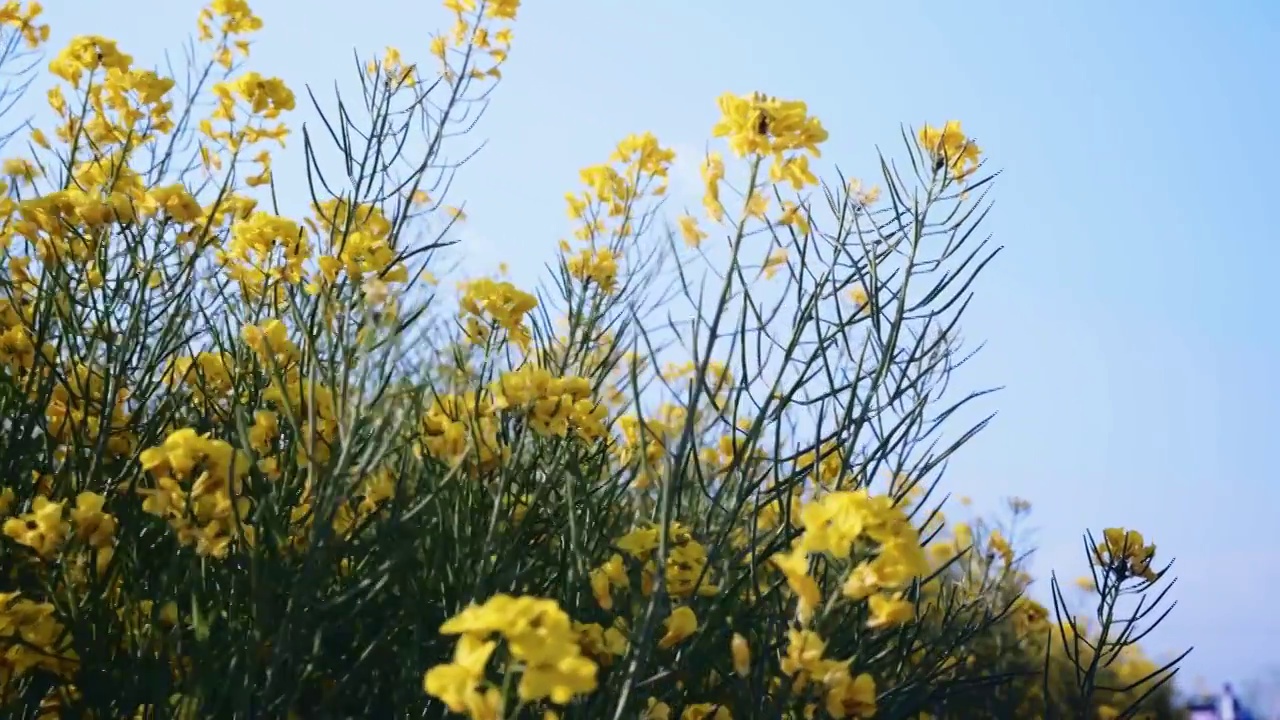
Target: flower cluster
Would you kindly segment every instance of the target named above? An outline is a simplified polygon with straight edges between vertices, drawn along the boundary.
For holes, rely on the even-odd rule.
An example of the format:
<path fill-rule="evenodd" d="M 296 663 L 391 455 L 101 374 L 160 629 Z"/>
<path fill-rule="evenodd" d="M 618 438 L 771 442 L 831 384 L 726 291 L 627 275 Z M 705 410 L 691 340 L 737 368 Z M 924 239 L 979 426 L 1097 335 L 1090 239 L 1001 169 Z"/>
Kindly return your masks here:
<path fill-rule="evenodd" d="M 197 553 L 213 557 L 225 557 L 233 540 L 253 543 L 254 529 L 243 519 L 248 517 L 250 499 L 242 493 L 242 484 L 249 471 L 250 459 L 243 451 L 236 450 L 227 442 L 202 436 L 192 429 L 186 428 L 171 433 L 162 445 L 144 450 L 139 457 L 140 465 L 154 478 L 154 487 L 140 487 L 137 491 L 143 498 L 142 509 L 167 521 L 182 545 L 194 545 Z"/>
<path fill-rule="evenodd" d="M 713 595 L 719 590 L 712 580 L 708 562 L 707 548 L 695 539 L 686 527 L 677 522 L 668 527 L 665 566 L 663 578 L 665 592 L 673 597 L 680 598 L 696 595 Z M 657 578 L 657 564 L 661 529 L 652 525 L 644 525 L 618 539 L 617 546 L 632 561 L 636 562 L 640 569 L 640 592 L 647 596 L 653 592 Z M 629 574 L 624 570 L 624 557 L 614 554 L 610 560 L 592 573 L 592 585 L 598 601 L 606 609 L 613 604 L 609 593 L 614 589 L 626 589 L 629 585 Z"/>
<path fill-rule="evenodd" d="M 849 662 L 826 658 L 827 642 L 814 632 L 807 630 L 790 630 L 788 636 L 786 654 L 781 661 L 781 672 L 792 680 L 794 690 L 801 692 L 814 680 L 821 684 L 825 710 L 832 718 L 869 718 L 875 715 L 877 694 L 874 679 L 867 674 L 852 675 L 849 669 Z"/>
<path fill-rule="evenodd" d="M 679 406 L 665 405 L 655 417 L 643 417 L 635 413 L 623 415 L 616 420 L 615 425 L 621 436 L 612 448 L 620 466 L 632 469 L 637 473 L 636 480 L 637 486 L 642 489 L 647 487 L 662 474 L 666 450 L 667 438 L 678 437 L 685 423 L 685 410 Z"/>
<path fill-rule="evenodd" d="M 66 376 L 52 385 L 44 413 L 50 436 L 68 449 L 87 437 L 104 438 L 103 452 L 112 457 L 128 456 L 133 450 L 136 440 L 130 429 L 131 415 L 128 405 L 129 390 L 117 387 L 113 393 L 106 382 L 104 370 L 78 363 L 64 370 Z"/>
<path fill-rule="evenodd" d="M 501 66 L 508 60 L 512 39 L 512 30 L 509 24 L 517 18 L 520 0 L 445 0 L 444 7 L 454 14 L 454 25 L 448 35 L 438 35 L 432 39 L 429 52 L 441 62 L 443 78 L 454 84 L 459 74 L 471 79 L 501 78 Z M 488 66 L 480 65 L 481 58 L 487 59 Z M 452 55 L 460 56 L 456 64 Z"/>
<path fill-rule="evenodd" d="M 815 585 L 805 572 L 809 555 L 824 553 L 837 560 L 846 560 L 853 556 L 860 543 L 868 543 L 875 548 L 873 557 L 863 560 L 852 566 L 842 587 L 842 594 L 851 601 L 867 600 L 870 614 L 867 625 L 874 627 L 899 625 L 915 617 L 915 604 L 901 596 L 901 592 L 917 578 L 930 570 L 917 530 L 888 495 L 872 496 L 864 490 L 830 492 L 803 506 L 800 516 L 803 532 L 788 554 L 776 558 L 775 562 L 784 573 L 799 599 L 798 612 L 802 619 L 810 617 L 819 601 Z"/>
<path fill-rule="evenodd" d="M 316 219 L 307 221 L 311 231 L 327 240 L 328 252 L 318 258 L 320 281 L 334 284 L 342 274 L 352 285 L 361 285 L 367 277 L 376 277 L 384 283 L 405 283 L 409 280 L 406 266 L 398 260 L 396 251 L 391 244 L 392 225 L 380 209 L 371 205 L 354 206 L 342 200 L 329 200 L 316 208 Z"/>
<path fill-rule="evenodd" d="M 615 291 L 618 272 L 618 267 L 615 255 L 611 250 L 606 248 L 598 250 L 583 249 L 573 256 L 567 259 L 566 264 L 571 276 L 585 282 L 591 281 L 597 285 L 603 293 L 609 294 Z"/>
<path fill-rule="evenodd" d="M 239 283 L 242 292 L 248 297 L 258 297 L 275 282 L 298 283 L 304 275 L 304 263 L 310 258 L 312 250 L 310 242 L 301 226 L 292 220 L 262 211 L 257 211 L 232 225 L 230 243 L 218 252 L 218 260 L 227 267 L 229 276 Z"/>
<path fill-rule="evenodd" d="M 565 437 L 571 430 L 582 440 L 590 442 L 605 436 L 606 407 L 594 400 L 590 381 L 580 376 L 555 376 L 547 369 L 531 364 L 527 364 L 514 371 L 504 373 L 491 387 L 495 410 L 524 409 L 531 429 L 544 436 Z"/>
<path fill-rule="evenodd" d="M 919 131 L 919 142 L 933 160 L 937 169 L 946 169 L 956 180 L 963 180 L 970 176 L 978 167 L 981 152 L 979 147 L 962 132 L 960 121 L 947 121 L 942 128 L 926 125 Z"/>
<path fill-rule="evenodd" d="M 1119 579 L 1130 577 L 1136 577 L 1153 582 L 1157 577 L 1157 573 L 1151 566 L 1156 550 L 1155 544 L 1147 544 L 1142 534 L 1135 530 L 1126 530 L 1122 528 L 1106 528 L 1103 533 L 1103 542 L 1094 547 L 1094 559 L 1099 565 L 1116 573 Z"/>
<path fill-rule="evenodd" d="M 54 557 L 64 542 L 70 528 L 63 518 L 64 510 L 63 503 L 50 501 L 47 497 L 37 496 L 33 501 L 31 511 L 23 516 L 6 520 L 3 527 L 4 534 L 18 543 L 30 548 L 38 555 L 45 559 Z"/>
<path fill-rule="evenodd" d="M 458 636 L 453 662 L 432 667 L 424 676 L 424 687 L 430 695 L 440 698 L 454 712 L 465 713 L 474 718 L 503 718 L 503 697 L 496 686 L 487 679 L 486 670 L 501 641 L 503 658 L 498 661 L 505 673 L 520 673 L 516 690 L 521 702 L 548 701 L 556 705 L 566 705 L 576 696 L 592 692 L 596 687 L 597 663 L 582 654 L 581 639 L 571 619 L 553 600 L 522 596 L 494 595 L 483 604 L 467 608 L 440 626 L 440 633 Z"/>
<path fill-rule="evenodd" d="M 38 22 L 39 16 L 44 12 L 40 3 L 30 0 L 24 9 L 18 0 L 7 0 L 0 8 L 0 25 L 6 26 L 17 29 L 21 35 L 24 42 L 29 48 L 36 48 L 48 40 L 50 32 L 50 25 Z"/>
<path fill-rule="evenodd" d="M 517 288 L 511 282 L 480 278 L 462 284 L 460 301 L 467 337 L 471 342 L 482 345 L 488 342 L 496 328 L 505 331 L 506 338 L 523 350 L 527 350 L 532 339 L 524 317 L 538 306 L 536 297 Z"/>
<path fill-rule="evenodd" d="M 46 670 L 65 677 L 76 667 L 77 659 L 69 647 L 65 629 L 57 618 L 55 607 L 51 603 L 31 600 L 15 592 L 0 593 L 0 642 L 4 643 L 6 650 L 0 657 L 0 676 L 7 678 L 20 678 L 36 670 Z"/>
<path fill-rule="evenodd" d="M 786 155 L 793 152 L 820 155 L 817 145 L 828 140 L 828 133 L 817 118 L 809 116 L 806 104 L 800 101 L 777 99 L 758 92 L 747 96 L 722 95 L 718 101 L 723 118 L 712 128 L 712 137 L 727 137 L 731 149 L 739 158 L 751 155 L 773 155 L 778 180 L 802 181 L 800 186 L 817 183 L 808 169 L 807 154 L 798 154 L 789 160 Z"/>

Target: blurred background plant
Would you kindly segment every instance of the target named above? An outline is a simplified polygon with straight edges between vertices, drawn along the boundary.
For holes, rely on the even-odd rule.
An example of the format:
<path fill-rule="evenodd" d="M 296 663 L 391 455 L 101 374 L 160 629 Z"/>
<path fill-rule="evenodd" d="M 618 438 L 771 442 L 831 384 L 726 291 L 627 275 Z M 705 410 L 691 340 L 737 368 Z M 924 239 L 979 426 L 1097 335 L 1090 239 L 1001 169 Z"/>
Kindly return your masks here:
<path fill-rule="evenodd" d="M 263 24 L 243 0 L 216 0 L 199 14 L 185 74 L 149 71 L 106 37 L 77 37 L 48 62 L 53 127 L 14 126 L 27 147 L 6 161 L 0 282 L 0 393 L 3 538 L 0 542 L 0 702 L 11 717 L 546 717 L 623 718 L 1174 717 L 1168 665 L 1146 658 L 1136 645 L 1160 619 L 1165 575 L 1141 535 L 1114 528 L 1089 545 L 1092 620 L 1079 619 L 1055 578 L 1051 610 L 1029 597 L 1025 500 L 1011 500 L 1005 522 L 944 517 L 946 461 L 987 423 L 957 427 L 957 413 L 990 393 L 953 388 L 971 352 L 960 323 L 980 273 L 997 252 L 980 233 L 994 179 L 958 121 L 902 132 L 902 158 L 882 157 L 876 182 L 814 174 L 827 131 L 801 101 L 726 93 L 701 170 L 705 197 L 697 212 L 664 212 L 673 152 L 649 132 L 625 136 L 565 197 L 572 229 L 540 287 L 523 289 L 498 275 L 463 278 L 446 293 L 442 253 L 467 215 L 445 198 L 470 148 L 452 149 L 477 123 L 511 53 L 518 1 L 446 0 L 455 20 L 418 60 L 392 49 L 359 62 L 363 92 L 358 100 L 304 93 L 317 121 L 289 125 L 301 100 L 284 82 L 247 69 L 252 36 Z M 35 3 L 0 11 L 14 96 L 36 76 L 32 55 L 49 35 Z M 309 208 L 279 207 L 271 158 L 288 137 L 305 146 Z"/>

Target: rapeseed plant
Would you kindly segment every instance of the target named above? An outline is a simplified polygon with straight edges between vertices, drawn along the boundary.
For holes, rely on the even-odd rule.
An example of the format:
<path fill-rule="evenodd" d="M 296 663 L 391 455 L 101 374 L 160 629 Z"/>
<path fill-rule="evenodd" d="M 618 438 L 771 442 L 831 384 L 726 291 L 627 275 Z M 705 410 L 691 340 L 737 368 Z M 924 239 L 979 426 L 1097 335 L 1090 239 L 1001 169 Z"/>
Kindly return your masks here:
<path fill-rule="evenodd" d="M 941 434 L 981 392 L 950 398 L 949 387 L 966 356 L 959 330 L 971 286 L 996 251 L 974 239 L 991 185 L 978 147 L 953 120 L 906 135 L 907 164 L 882 163 L 883 185 L 817 178 L 827 128 L 802 101 L 725 93 L 711 136 L 723 143 L 701 160 L 702 206 L 662 215 L 675 154 L 650 132 L 626 135 L 565 197 L 571 230 L 544 285 L 525 289 L 499 275 L 461 279 L 451 300 L 436 275 L 463 209 L 443 203 L 453 172 L 442 148 L 476 123 L 466 111 L 493 89 L 511 55 L 519 0 L 445 0 L 454 22 L 417 62 L 393 47 L 361 62 L 362 109 L 339 99 L 337 112 L 312 97 L 321 127 L 303 131 L 310 201 L 305 208 L 279 208 L 274 152 L 296 133 L 297 92 L 247 67 L 260 21 L 246 0 L 214 0 L 195 18 L 200 61 L 187 85 L 145 68 L 108 37 L 77 36 L 48 62 L 52 127 L 30 128 L 26 155 L 4 159 L 0 206 L 0 472 L 0 706 L 8 717 L 150 717 L 797 718 L 1169 717 L 1171 663 L 1158 668 L 1135 645 L 1155 622 L 1146 594 L 1166 577 L 1141 533 L 1113 528 L 1087 547 L 1096 617 L 1077 620 L 1055 578 L 1050 609 L 1030 598 L 1025 552 L 1014 529 L 946 519 L 936 495 L 947 459 L 986 423 Z M 7 62 L 39 49 L 50 35 L 38 3 L 0 5 Z M 316 148 L 327 141 L 339 150 L 341 169 L 324 168 Z M 1121 599 L 1144 597 L 1127 617 Z"/>

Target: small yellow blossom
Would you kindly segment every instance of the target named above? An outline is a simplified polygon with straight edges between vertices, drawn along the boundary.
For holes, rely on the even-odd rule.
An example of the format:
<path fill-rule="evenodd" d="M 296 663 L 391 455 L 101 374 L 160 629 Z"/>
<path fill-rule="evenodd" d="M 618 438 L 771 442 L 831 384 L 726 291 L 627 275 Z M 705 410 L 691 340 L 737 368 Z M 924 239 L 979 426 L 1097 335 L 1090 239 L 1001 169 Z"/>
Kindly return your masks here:
<path fill-rule="evenodd" d="M 878 593 L 868 597 L 868 604 L 870 611 L 870 617 L 867 623 L 868 627 L 877 628 L 893 627 L 904 623 L 914 618 L 915 610 L 913 603 L 899 597 Z"/>
<path fill-rule="evenodd" d="M 749 645 L 747 639 L 739 633 L 735 633 L 731 639 L 731 654 L 735 673 L 742 677 L 747 677 L 750 672 L 750 666 L 751 662 Z"/>
<path fill-rule="evenodd" d="M 682 642 L 696 632 L 698 625 L 698 620 L 693 610 L 686 606 L 679 606 L 673 610 L 671 614 L 664 622 L 666 633 L 659 641 L 659 648 L 670 648 Z"/>

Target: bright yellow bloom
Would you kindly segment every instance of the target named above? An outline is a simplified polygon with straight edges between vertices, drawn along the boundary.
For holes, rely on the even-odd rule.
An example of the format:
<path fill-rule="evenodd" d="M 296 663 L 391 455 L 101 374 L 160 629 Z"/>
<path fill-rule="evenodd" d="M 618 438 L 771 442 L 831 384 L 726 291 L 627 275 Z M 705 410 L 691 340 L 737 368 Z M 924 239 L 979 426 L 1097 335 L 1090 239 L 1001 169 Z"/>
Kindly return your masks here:
<path fill-rule="evenodd" d="M 77 496 L 75 505 L 70 514 L 77 536 L 93 548 L 105 548 L 112 544 L 117 526 L 116 517 L 104 511 L 105 498 L 97 493 L 86 491 Z"/>
<path fill-rule="evenodd" d="M 868 495 L 865 490 L 843 491 L 826 494 L 819 500 L 806 504 L 801 513 L 800 519 L 805 531 L 800 542 L 805 551 L 811 553 L 829 553 L 838 558 L 848 558 L 853 542 L 863 533 L 866 519 L 871 511 Z"/>
<path fill-rule="evenodd" d="M 666 633 L 659 641 L 659 648 L 670 648 L 683 641 L 695 633 L 698 627 L 698 620 L 693 610 L 686 606 L 679 606 L 673 610 L 671 614 L 664 622 Z"/>
<path fill-rule="evenodd" d="M 821 601 L 821 592 L 816 582 L 808 573 L 808 554 L 800 545 L 796 545 L 789 553 L 781 553 L 773 555 L 770 560 L 783 574 L 790 588 L 798 599 L 798 613 L 804 622 Z"/>
<path fill-rule="evenodd" d="M 530 597 L 515 597 L 499 594 L 480 605 L 473 605 L 447 621 L 439 629 L 443 635 L 460 635 L 454 663 L 430 669 L 424 680 L 428 693 L 459 706 L 469 708 L 480 699 L 487 700 L 496 689 L 484 681 L 479 670 L 492 652 L 492 637 L 496 635 L 504 639 L 509 655 L 523 667 L 516 692 L 523 702 L 547 700 L 560 705 L 568 704 L 575 696 L 593 692 L 596 686 L 597 663 L 582 654 L 581 639 L 571 620 L 555 601 Z"/>
<path fill-rule="evenodd" d="M 144 450 L 138 458 L 143 470 L 149 473 L 153 481 L 151 486 L 139 486 L 136 492 L 143 497 L 142 510 L 166 519 L 182 545 L 194 545 L 199 554 L 219 558 L 225 557 L 233 541 L 238 538 L 251 545 L 254 538 L 254 528 L 248 525 L 251 500 L 243 493 L 243 483 L 249 471 L 250 458 L 224 441 L 197 434 L 194 429 L 186 428 L 171 432 L 162 445 Z"/>
<path fill-rule="evenodd" d="M 915 609 L 914 604 L 895 595 L 877 593 L 868 597 L 868 603 L 870 614 L 867 625 L 872 628 L 882 628 L 898 626 L 913 619 L 915 615 Z"/>
<path fill-rule="evenodd" d="M 1136 576 L 1152 582 L 1158 577 L 1151 565 L 1157 548 L 1154 544 L 1146 544 L 1143 535 L 1138 531 L 1119 528 L 1106 528 L 1104 532 L 1104 541 L 1094 549 L 1094 559 L 1101 565 L 1116 571 L 1122 576 Z"/>
<path fill-rule="evenodd" d="M 612 294 L 616 287 L 616 280 L 618 272 L 617 255 L 612 251 L 606 248 L 594 251 L 587 249 L 583 250 L 566 260 L 566 267 L 570 276 L 585 282 L 594 282 L 604 294 Z"/>
<path fill-rule="evenodd" d="M 805 102 L 777 99 L 756 93 L 748 96 L 723 95 L 717 100 L 723 117 L 712 129 L 712 137 L 726 137 L 733 152 L 740 157 L 754 154 L 775 156 L 775 166 L 785 166 L 787 162 L 782 153 L 803 151 L 816 156 L 820 154 L 817 146 L 828 138 L 828 134 L 817 119 L 809 116 Z M 806 166 L 796 176 L 811 178 Z"/>
<path fill-rule="evenodd" d="M 478 717 L 501 717 L 501 696 L 497 688 L 483 686 L 486 665 L 496 646 L 496 642 L 465 635 L 458 640 L 453 662 L 431 668 L 424 676 L 424 689 L 426 693 L 440 699 L 453 712 Z"/>
<path fill-rule="evenodd" d="M 980 159 L 981 152 L 978 146 L 964 134 L 959 121 L 950 120 L 941 128 L 925 125 L 919 132 L 919 143 L 934 160 L 936 169 L 946 168 L 957 180 L 962 180 L 969 176 L 976 169 Z"/>
<path fill-rule="evenodd" d="M 42 558 L 51 559 L 61 547 L 70 529 L 70 525 L 62 519 L 64 503 L 56 503 L 43 496 L 36 496 L 32 503 L 31 511 L 18 518 L 8 518 L 3 525 L 3 533 L 17 543 L 27 546 Z"/>
<path fill-rule="evenodd" d="M 508 282 L 482 278 L 461 284 L 463 294 L 460 300 L 461 310 L 468 336 L 473 342 L 484 343 L 488 338 L 493 327 L 504 329 L 512 342 L 522 349 L 527 349 L 532 338 L 525 322 L 525 315 L 537 307 L 537 297 L 520 290 Z"/>

